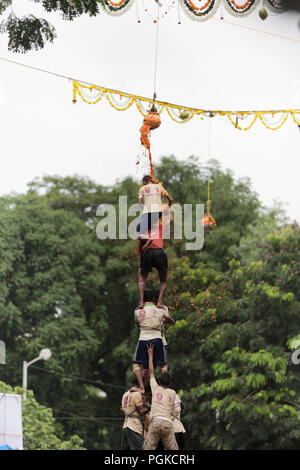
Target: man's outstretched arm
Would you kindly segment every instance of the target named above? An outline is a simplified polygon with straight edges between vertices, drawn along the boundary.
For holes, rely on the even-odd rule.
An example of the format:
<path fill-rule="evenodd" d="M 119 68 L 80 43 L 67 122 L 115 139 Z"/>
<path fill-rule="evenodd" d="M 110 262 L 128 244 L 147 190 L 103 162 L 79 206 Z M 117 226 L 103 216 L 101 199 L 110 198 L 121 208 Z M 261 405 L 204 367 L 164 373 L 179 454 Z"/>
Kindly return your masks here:
<path fill-rule="evenodd" d="M 152 344 L 148 344 L 150 345 L 147 345 L 148 358 L 149 362 L 149 371 L 150 379 L 153 378 L 155 378 L 153 362 L 153 351 L 154 345 Z"/>

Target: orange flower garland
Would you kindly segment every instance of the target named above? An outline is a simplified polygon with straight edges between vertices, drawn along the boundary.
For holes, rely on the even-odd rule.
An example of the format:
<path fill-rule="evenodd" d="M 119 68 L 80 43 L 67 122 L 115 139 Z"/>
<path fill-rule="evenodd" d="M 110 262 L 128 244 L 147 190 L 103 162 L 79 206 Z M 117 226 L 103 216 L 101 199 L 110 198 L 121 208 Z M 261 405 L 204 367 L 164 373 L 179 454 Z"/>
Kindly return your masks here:
<path fill-rule="evenodd" d="M 148 115 L 144 117 L 143 124 L 143 125 L 140 129 L 141 134 L 140 141 L 141 139 L 141 144 L 147 149 L 149 153 L 150 169 L 150 174 L 153 179 L 154 177 L 154 172 L 153 168 L 151 152 L 150 147 L 150 141 L 148 136 L 150 131 L 151 130 L 155 129 L 160 126 L 161 122 L 160 116 L 159 115 L 156 110 L 154 105 L 153 105 Z"/>

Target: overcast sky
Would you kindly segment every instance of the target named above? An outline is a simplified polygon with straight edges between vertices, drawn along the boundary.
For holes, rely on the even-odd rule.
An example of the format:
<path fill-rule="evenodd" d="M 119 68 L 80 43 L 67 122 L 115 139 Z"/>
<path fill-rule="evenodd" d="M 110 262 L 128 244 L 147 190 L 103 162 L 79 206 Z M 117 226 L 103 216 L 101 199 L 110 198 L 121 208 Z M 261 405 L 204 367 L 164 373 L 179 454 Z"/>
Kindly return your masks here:
<path fill-rule="evenodd" d="M 108 185 L 128 175 L 136 176 L 136 159 L 139 149 L 139 131 L 143 118 L 134 105 L 126 112 L 115 111 L 106 100 L 94 105 L 88 105 L 79 100 L 76 105 L 72 105 L 72 82 L 0 61 L 1 156 L 0 194 L 26 191 L 26 184 L 37 176 L 57 174 L 63 176 L 76 174 L 86 176 L 101 184 Z M 245 29 L 220 21 L 220 14 L 204 23 L 192 21 L 182 12 L 181 25 L 177 25 L 177 11 L 169 13 L 160 23 L 158 55 L 157 99 L 204 109 L 279 109 L 300 108 L 300 43 Z M 147 14 L 141 14 L 142 22 L 138 25 L 135 6 L 121 17 L 111 17 L 102 12 L 96 19 L 85 16 L 70 22 L 63 21 L 59 14 L 47 14 L 38 6 L 27 0 L 15 0 L 13 6 L 16 14 L 32 13 L 46 18 L 55 26 L 58 36 L 53 44 L 48 44 L 44 50 L 23 55 L 8 52 L 6 35 L 0 36 L 0 56 L 97 84 L 150 97 L 153 93 L 154 56 L 156 27 Z M 242 132 L 234 128 L 226 118 L 214 118 L 212 125 L 212 158 L 218 159 L 224 169 L 230 168 L 237 178 L 247 176 L 251 178 L 252 185 L 265 205 L 272 205 L 275 199 L 284 202 L 290 218 L 300 220 L 299 176 L 300 172 L 300 130 L 290 118 L 279 131 L 270 131 L 257 121 L 250 131 Z M 162 155 L 174 155 L 182 160 L 196 154 L 204 164 L 208 159 L 208 120 L 197 117 L 185 124 L 175 124 L 164 111 L 160 128 L 153 132 L 151 137 L 153 158 L 156 163 Z M 246 18 L 236 18 L 225 12 L 225 21 L 300 40 L 299 14 L 271 14 L 266 21 L 259 20 L 257 10 Z M 153 0 L 143 0 L 151 7 Z"/>

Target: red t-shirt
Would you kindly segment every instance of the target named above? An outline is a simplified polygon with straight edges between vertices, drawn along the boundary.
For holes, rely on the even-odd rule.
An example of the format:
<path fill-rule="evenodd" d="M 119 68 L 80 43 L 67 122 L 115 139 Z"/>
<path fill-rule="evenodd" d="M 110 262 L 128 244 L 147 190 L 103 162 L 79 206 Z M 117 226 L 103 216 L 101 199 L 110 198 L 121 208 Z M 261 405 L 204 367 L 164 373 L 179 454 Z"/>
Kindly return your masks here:
<path fill-rule="evenodd" d="M 148 239 L 149 239 L 153 240 L 149 247 L 149 249 L 156 249 L 158 248 L 163 249 L 163 237 L 166 230 L 169 224 L 170 223 L 165 223 L 159 222 L 156 226 L 151 229 L 147 234 L 147 239 L 141 239 L 139 243 L 139 254 L 140 254 L 144 253 L 142 249 L 145 243 L 147 243 Z"/>

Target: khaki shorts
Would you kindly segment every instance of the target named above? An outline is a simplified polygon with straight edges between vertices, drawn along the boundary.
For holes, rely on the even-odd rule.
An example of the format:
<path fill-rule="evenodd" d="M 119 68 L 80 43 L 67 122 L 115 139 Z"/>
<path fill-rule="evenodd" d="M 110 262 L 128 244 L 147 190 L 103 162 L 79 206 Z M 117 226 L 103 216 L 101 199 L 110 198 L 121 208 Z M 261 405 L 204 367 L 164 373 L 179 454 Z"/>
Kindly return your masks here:
<path fill-rule="evenodd" d="M 159 440 L 161 439 L 165 450 L 179 450 L 176 440 L 172 423 L 165 420 L 157 419 L 152 419 L 147 433 L 145 439 L 143 446 L 143 450 L 156 450 Z"/>

